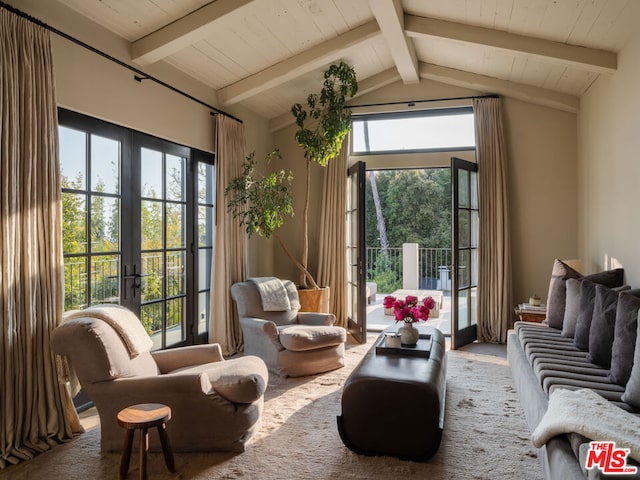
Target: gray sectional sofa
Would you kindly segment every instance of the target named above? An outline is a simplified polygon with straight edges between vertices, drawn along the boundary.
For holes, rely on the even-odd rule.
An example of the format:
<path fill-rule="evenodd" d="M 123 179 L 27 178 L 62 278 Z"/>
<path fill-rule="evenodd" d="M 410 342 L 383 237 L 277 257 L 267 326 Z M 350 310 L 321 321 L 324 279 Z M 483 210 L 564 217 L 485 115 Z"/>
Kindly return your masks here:
<path fill-rule="evenodd" d="M 614 289 L 616 283 L 621 283 L 621 272 L 615 273 L 619 278 L 612 282 L 612 271 L 585 277 L 556 261 L 550 287 L 546 324 L 518 322 L 508 336 L 508 360 L 529 428 L 533 433 L 547 411 L 550 395 L 557 389 L 591 389 L 618 407 L 634 414 L 640 414 L 640 345 L 636 342 L 640 301 L 637 290 L 619 293 L 625 288 Z M 588 471 L 584 468 L 590 439 L 576 433 L 567 433 L 555 437 L 537 450 L 546 479 L 640 478 L 640 475 L 626 475 L 617 477 L 602 474 L 596 468 Z M 567 280 L 571 278 L 571 288 L 567 289 Z M 629 465 L 639 465 L 630 459 Z M 598 282 L 609 283 L 607 287 Z"/>

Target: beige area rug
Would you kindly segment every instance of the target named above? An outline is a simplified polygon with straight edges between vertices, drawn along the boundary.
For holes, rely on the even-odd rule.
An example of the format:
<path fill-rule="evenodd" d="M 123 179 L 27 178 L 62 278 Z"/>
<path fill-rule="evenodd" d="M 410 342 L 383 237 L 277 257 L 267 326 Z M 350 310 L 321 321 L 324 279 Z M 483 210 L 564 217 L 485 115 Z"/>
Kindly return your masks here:
<path fill-rule="evenodd" d="M 430 461 L 423 463 L 404 461 L 389 457 L 370 457 L 357 455 L 343 446 L 337 430 L 336 416 L 340 414 L 341 388 L 347 376 L 371 346 L 372 336 L 368 345 L 352 345 L 348 347 L 345 368 L 327 374 L 299 379 L 271 378 L 266 397 L 262 428 L 243 453 L 175 454 L 177 473 L 171 474 L 167 471 L 161 453 L 149 454 L 149 479 L 181 479 L 359 479 L 525 479 L 533 480 L 543 478 L 510 374 L 506 359 L 491 353 L 504 354 L 504 347 L 476 345 L 466 351 L 448 351 L 445 429 L 440 449 Z M 69 480 L 82 479 L 118 479 L 119 454 L 99 454 L 99 429 L 95 427 L 71 441 L 22 464 L 0 471 L 0 479 L 27 480 L 51 478 Z M 137 454 L 133 454 L 128 479 L 138 479 Z M 420 406 L 398 405 L 398 408 L 420 408 Z"/>

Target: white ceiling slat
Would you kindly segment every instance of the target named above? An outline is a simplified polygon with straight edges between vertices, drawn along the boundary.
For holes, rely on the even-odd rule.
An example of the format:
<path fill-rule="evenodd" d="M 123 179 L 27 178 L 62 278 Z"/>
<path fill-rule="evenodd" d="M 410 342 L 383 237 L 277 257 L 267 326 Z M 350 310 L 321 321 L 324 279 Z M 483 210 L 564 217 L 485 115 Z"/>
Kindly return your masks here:
<path fill-rule="evenodd" d="M 435 65 L 420 63 L 420 74 L 422 78 L 433 80 L 470 89 L 500 94 L 522 100 L 531 103 L 538 104 L 574 113 L 579 109 L 579 100 L 576 96 L 564 94 L 541 88 L 507 81 Z"/>
<path fill-rule="evenodd" d="M 579 45 L 584 45 L 589 32 L 600 15 L 602 10 L 606 4 L 608 0 L 592 0 L 583 8 L 565 41 L 568 43 Z"/>
<path fill-rule="evenodd" d="M 498 0 L 496 6 L 493 28 L 505 31 L 509 31 L 509 26 L 511 19 L 514 1 L 515 0 Z"/>
<path fill-rule="evenodd" d="M 380 31 L 376 22 L 372 21 L 367 23 L 296 55 L 251 76 L 243 79 L 218 91 L 218 96 L 223 105 L 230 105 L 251 97 L 290 80 L 338 58 L 346 50 L 363 43 L 379 35 Z"/>
<path fill-rule="evenodd" d="M 462 42 L 478 44 L 509 51 L 535 56 L 547 61 L 561 62 L 599 73 L 614 73 L 617 63 L 617 55 L 612 52 L 573 46 L 553 41 L 513 34 L 506 32 L 445 21 L 431 18 L 405 15 L 405 27 L 408 35 L 416 37 L 429 37 L 433 36 Z"/>
<path fill-rule="evenodd" d="M 400 0 L 370 0 L 369 4 L 379 26 L 383 36 L 386 41 L 399 73 L 405 84 L 419 83 L 420 79 L 417 70 L 417 65 L 418 61 L 412 40 L 407 37 L 404 30 L 404 14 Z"/>
<path fill-rule="evenodd" d="M 205 6 L 136 41 L 131 44 L 131 55 L 133 60 L 142 65 L 148 65 L 168 56 L 206 37 L 213 27 L 225 16 L 251 3 L 254 0 L 218 0 Z"/>

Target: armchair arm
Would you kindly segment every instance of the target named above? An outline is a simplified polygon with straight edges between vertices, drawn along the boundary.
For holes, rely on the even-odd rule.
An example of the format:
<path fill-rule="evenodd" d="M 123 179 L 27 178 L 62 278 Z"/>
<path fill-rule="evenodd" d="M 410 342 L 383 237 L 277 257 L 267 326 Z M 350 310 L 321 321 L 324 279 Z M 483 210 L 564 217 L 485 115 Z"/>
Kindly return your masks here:
<path fill-rule="evenodd" d="M 245 343 L 253 338 L 257 338 L 264 339 L 266 336 L 278 350 L 283 350 L 284 348 L 280 342 L 279 337 L 279 333 L 277 325 L 272 321 L 251 317 L 241 317 L 240 321 L 245 339 Z"/>
<path fill-rule="evenodd" d="M 336 318 L 334 314 L 330 313 L 299 312 L 298 313 L 298 323 L 306 325 L 315 326 L 331 326 L 335 324 Z"/>
<path fill-rule="evenodd" d="M 105 395 L 108 389 L 113 396 L 123 396 L 144 398 L 143 403 L 155 398 L 159 401 L 163 398 L 169 395 L 173 396 L 178 395 L 208 395 L 214 392 L 207 374 L 203 372 L 188 374 L 165 375 L 136 377 L 128 377 L 120 378 L 109 381 L 92 384 L 91 389 Z"/>
<path fill-rule="evenodd" d="M 156 362 L 161 373 L 167 373 L 177 369 L 202 364 L 222 361 L 224 360 L 221 349 L 220 344 L 208 344 L 206 345 L 197 345 L 152 352 L 152 356 Z"/>

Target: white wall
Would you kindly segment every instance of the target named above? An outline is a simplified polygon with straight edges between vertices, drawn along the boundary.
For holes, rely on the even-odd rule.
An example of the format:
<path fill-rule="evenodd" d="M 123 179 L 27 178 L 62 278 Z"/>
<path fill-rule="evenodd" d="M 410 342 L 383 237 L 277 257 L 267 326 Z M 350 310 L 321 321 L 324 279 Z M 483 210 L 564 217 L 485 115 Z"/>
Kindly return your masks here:
<path fill-rule="evenodd" d="M 577 244 L 576 115 L 553 109 L 506 98 L 504 102 L 505 125 L 509 158 L 509 188 L 511 229 L 513 256 L 514 302 L 526 301 L 533 292 L 546 297 L 553 258 L 574 258 L 577 254 Z M 484 93 L 424 80 L 418 85 L 406 86 L 398 82 L 354 100 L 354 104 L 432 99 L 472 95 Z M 296 213 L 300 211 L 304 189 L 301 184 L 304 174 L 303 152 L 294 141 L 295 126 L 291 126 L 274 133 L 274 144 L 282 151 L 284 158 L 281 166 L 292 169 L 296 179 L 294 192 Z M 311 192 L 310 233 L 311 270 L 315 273 L 319 211 L 314 205 L 319 205 L 322 188 L 322 169 L 313 165 Z M 300 251 L 300 212 L 281 229 L 295 253 Z M 276 274 L 288 278 L 297 279 L 296 270 L 282 253 L 276 248 L 274 266 Z M 449 164 L 446 155 L 443 165 Z"/>
<path fill-rule="evenodd" d="M 611 76 L 601 75 L 582 98 L 578 117 L 579 227 L 578 241 L 580 256 L 591 271 L 621 265 L 625 270 L 627 283 L 635 287 L 640 286 L 640 257 L 637 246 L 640 235 L 637 208 L 640 203 L 640 162 L 637 155 L 640 150 L 640 97 L 638 93 L 640 82 L 640 31 L 636 31 L 619 53 L 617 72 Z"/>

